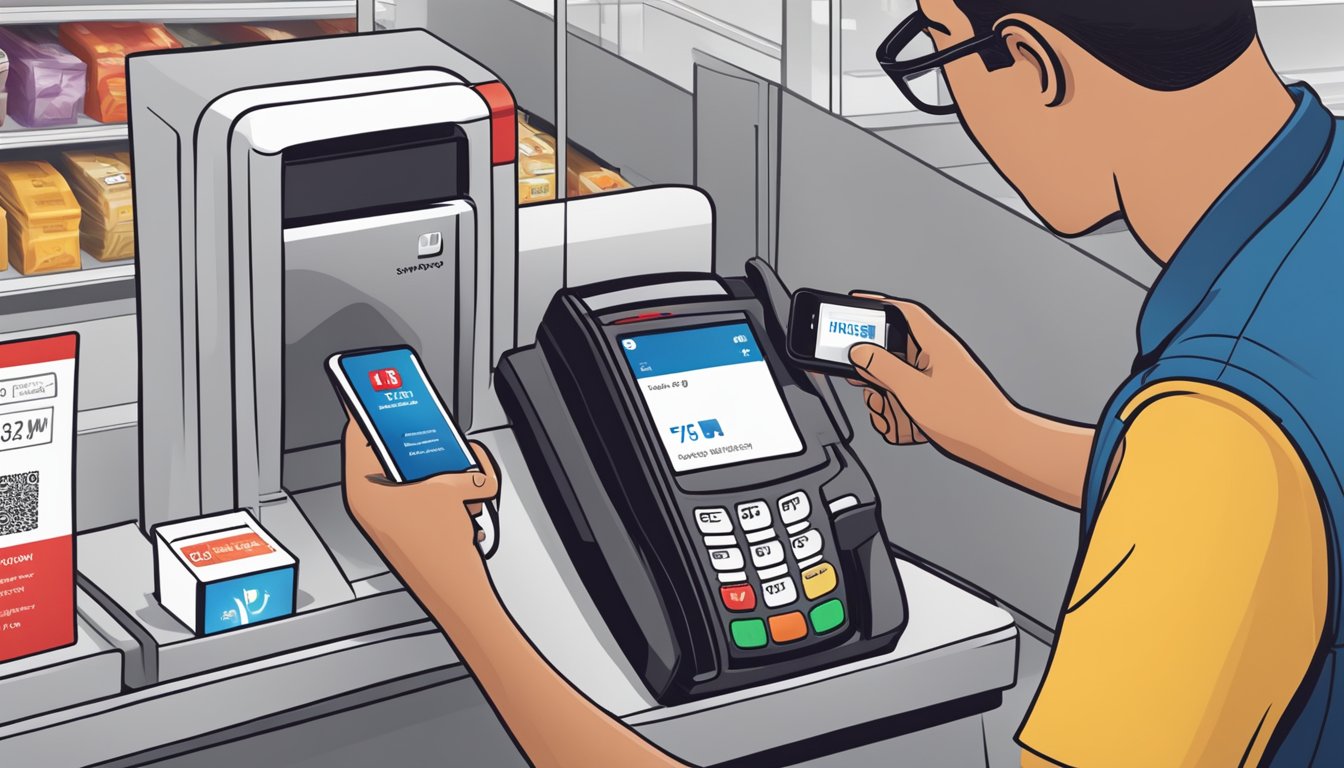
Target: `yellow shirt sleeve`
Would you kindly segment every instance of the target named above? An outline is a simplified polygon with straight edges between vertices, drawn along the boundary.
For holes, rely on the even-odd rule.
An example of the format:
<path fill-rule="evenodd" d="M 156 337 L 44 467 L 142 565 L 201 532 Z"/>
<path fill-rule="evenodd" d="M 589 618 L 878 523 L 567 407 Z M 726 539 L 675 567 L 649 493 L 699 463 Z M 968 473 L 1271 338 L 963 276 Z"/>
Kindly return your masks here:
<path fill-rule="evenodd" d="M 1328 586 L 1327 542 L 1321 510 L 1307 471 L 1282 430 L 1257 406 L 1223 389 L 1189 382 L 1170 382 L 1146 390 L 1121 414 L 1127 423 L 1123 453 L 1078 572 L 1044 682 L 1017 738 L 1026 749 L 1064 766 L 1229 766 L 1258 764 L 1269 739 L 1309 667 L 1324 628 Z"/>

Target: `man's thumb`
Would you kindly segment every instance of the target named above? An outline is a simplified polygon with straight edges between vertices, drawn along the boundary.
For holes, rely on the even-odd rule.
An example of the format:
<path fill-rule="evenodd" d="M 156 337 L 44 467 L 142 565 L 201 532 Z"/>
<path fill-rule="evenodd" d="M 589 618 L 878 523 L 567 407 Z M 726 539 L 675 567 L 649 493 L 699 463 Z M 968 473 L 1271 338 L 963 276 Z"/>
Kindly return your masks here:
<path fill-rule="evenodd" d="M 914 371 L 911 367 L 884 348 L 876 344 L 860 343 L 850 348 L 850 359 L 859 375 L 869 382 L 894 393 L 898 392 L 903 382 Z"/>

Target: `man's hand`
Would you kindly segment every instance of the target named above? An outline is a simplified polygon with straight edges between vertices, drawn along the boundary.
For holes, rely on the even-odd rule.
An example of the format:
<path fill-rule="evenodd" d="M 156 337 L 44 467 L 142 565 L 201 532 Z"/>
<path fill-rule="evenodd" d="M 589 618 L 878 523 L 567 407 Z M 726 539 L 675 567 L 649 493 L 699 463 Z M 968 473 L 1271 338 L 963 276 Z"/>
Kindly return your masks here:
<path fill-rule="evenodd" d="M 912 334 L 905 361 L 880 346 L 862 343 L 850 349 L 850 357 L 861 380 L 850 382 L 864 388 L 873 427 L 892 445 L 929 441 L 960 460 L 1012 484 L 1077 510 L 1081 502 L 1082 486 L 1095 431 L 1091 426 L 1070 423 L 1031 413 L 1014 404 L 965 345 L 921 304 L 876 295 L 855 293 L 860 297 L 880 300 L 901 310 Z"/>
<path fill-rule="evenodd" d="M 493 499 L 498 493 L 499 484 L 494 462 L 486 449 L 477 442 L 469 443 L 481 469 L 440 475 L 415 483 L 395 484 L 386 478 L 375 454 L 357 424 L 350 420 L 346 426 L 343 449 L 345 502 L 353 517 L 398 572 L 422 570 L 430 563 L 445 569 L 461 583 L 476 586 L 484 575 L 483 561 L 475 544 L 476 535 L 471 518 L 483 512 L 483 502 Z"/>
<path fill-rule="evenodd" d="M 984 433 L 1016 408 L 962 342 L 924 307 L 915 303 L 872 294 L 854 293 L 856 297 L 880 300 L 901 310 L 911 330 L 905 361 L 877 344 L 859 344 L 850 349 L 850 358 L 862 380 L 850 382 L 863 387 L 873 426 L 891 444 L 921 443 L 929 440 L 953 454 L 966 458 L 967 448 L 977 444 Z"/>

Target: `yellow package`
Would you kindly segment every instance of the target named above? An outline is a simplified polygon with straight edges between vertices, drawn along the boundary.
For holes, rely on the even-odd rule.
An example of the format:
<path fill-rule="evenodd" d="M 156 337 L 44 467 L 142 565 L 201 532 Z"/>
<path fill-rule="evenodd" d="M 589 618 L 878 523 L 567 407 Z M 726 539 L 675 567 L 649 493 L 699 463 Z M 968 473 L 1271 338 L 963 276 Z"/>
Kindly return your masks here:
<path fill-rule="evenodd" d="M 546 177 L 519 178 L 518 183 L 518 203 L 522 204 L 553 200 L 555 196 L 554 175 Z"/>
<path fill-rule="evenodd" d="M 48 162 L 17 161 L 0 163 L 0 205 L 8 216 L 8 259 L 23 275 L 77 269 L 81 266 L 79 235 L 81 215 L 79 204 L 67 182 Z"/>
<path fill-rule="evenodd" d="M 82 209 L 81 232 L 83 249 L 102 262 L 134 257 L 134 228 L 131 174 L 129 164 L 115 153 L 100 153 L 88 151 L 71 151 L 61 154 L 61 167 L 70 183 Z"/>
<path fill-rule="evenodd" d="M 78 235 L 69 233 L 40 234 L 24 236 L 16 239 L 11 228 L 9 247 L 9 262 L 24 275 L 32 275 L 81 269 L 81 264 Z"/>
<path fill-rule="evenodd" d="M 520 177 L 532 177 L 555 173 L 556 163 L 556 152 L 553 143 L 540 133 L 525 137 L 520 134 L 518 145 L 518 167 Z"/>

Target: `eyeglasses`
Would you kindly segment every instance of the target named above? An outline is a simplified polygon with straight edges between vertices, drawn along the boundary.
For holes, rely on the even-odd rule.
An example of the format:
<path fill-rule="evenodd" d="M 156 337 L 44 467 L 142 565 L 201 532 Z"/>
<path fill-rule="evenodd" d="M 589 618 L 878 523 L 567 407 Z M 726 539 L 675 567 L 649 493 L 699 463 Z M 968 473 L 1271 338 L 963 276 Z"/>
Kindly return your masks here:
<path fill-rule="evenodd" d="M 902 60 L 900 56 L 931 24 L 921 11 L 917 10 L 890 33 L 877 50 L 878 63 L 908 100 L 921 111 L 938 115 L 954 114 L 957 110 L 957 105 L 930 103 L 915 94 L 909 82 L 953 61 L 974 53 L 979 53 L 987 69 L 993 71 L 1012 65 L 1012 57 L 1000 35 L 992 30 L 941 51 Z"/>

